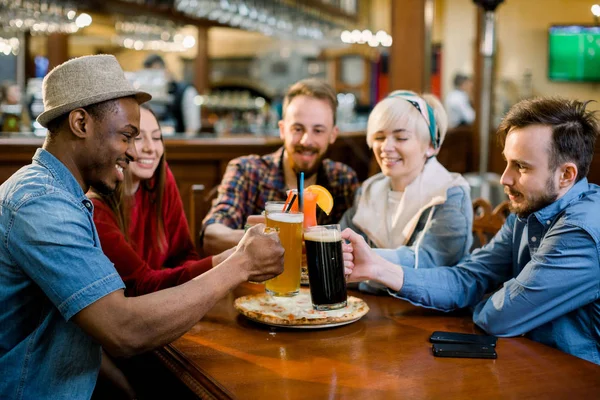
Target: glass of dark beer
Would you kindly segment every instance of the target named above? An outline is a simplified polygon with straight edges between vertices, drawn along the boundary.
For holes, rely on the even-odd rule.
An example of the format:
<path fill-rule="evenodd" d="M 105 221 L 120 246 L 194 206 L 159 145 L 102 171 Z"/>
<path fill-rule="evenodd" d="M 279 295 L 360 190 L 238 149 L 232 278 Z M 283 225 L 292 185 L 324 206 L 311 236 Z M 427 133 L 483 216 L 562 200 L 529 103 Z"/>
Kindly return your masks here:
<path fill-rule="evenodd" d="M 342 240 L 340 226 L 339 224 L 308 227 L 304 230 L 309 282 L 313 308 L 320 311 L 334 310 L 345 307 L 347 303 L 347 295 L 342 248 Z"/>

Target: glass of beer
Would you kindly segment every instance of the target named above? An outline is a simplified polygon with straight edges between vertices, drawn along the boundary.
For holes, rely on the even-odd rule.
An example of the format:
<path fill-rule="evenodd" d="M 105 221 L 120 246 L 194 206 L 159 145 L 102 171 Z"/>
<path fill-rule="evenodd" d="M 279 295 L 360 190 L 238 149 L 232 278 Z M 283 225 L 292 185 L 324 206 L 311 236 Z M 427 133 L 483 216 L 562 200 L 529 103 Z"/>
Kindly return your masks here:
<path fill-rule="evenodd" d="M 267 293 L 277 296 L 293 296 L 299 293 L 300 284 L 302 247 L 303 221 L 304 217 L 302 212 L 280 212 L 268 211 L 266 214 L 266 223 L 267 227 L 279 228 L 279 237 L 282 245 L 285 251 L 284 256 L 284 269 L 283 273 L 265 283 Z"/>
<path fill-rule="evenodd" d="M 265 214 L 267 214 L 270 212 L 285 212 L 284 208 L 286 203 L 285 201 L 267 201 L 265 204 Z"/>
<path fill-rule="evenodd" d="M 310 289 L 313 308 L 320 311 L 334 310 L 345 307 L 347 303 L 347 294 L 343 259 L 341 229 L 339 224 L 309 227 L 305 229 L 304 233 Z"/>

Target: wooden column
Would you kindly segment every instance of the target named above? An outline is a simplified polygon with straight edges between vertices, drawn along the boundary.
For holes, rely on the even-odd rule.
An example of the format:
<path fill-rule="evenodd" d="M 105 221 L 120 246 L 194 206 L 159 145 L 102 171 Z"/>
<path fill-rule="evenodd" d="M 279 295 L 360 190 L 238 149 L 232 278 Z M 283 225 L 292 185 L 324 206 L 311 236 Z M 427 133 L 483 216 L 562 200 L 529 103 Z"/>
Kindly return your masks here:
<path fill-rule="evenodd" d="M 428 81 L 431 72 L 426 69 L 430 67 L 430 60 L 426 58 L 431 54 L 427 50 L 426 45 L 430 47 L 431 43 L 426 43 L 428 36 L 428 27 L 426 21 L 426 7 L 431 5 L 431 0 L 393 0 L 391 4 L 391 35 L 393 39 L 390 54 L 390 91 L 401 89 L 414 91 L 419 93 L 427 90 L 429 86 Z"/>
<path fill-rule="evenodd" d="M 48 71 L 61 64 L 69 59 L 68 44 L 68 34 L 55 33 L 48 36 L 47 41 L 47 52 L 49 64 Z"/>
<path fill-rule="evenodd" d="M 474 96 L 473 100 L 476 117 L 473 126 L 474 132 L 473 139 L 473 160 L 475 161 L 474 170 L 479 171 L 480 166 L 479 161 L 481 156 L 480 145 L 481 137 L 480 126 L 481 110 L 482 106 L 481 91 L 483 83 L 483 78 L 484 58 L 481 52 L 481 42 L 483 38 L 483 31 L 485 23 L 485 12 L 482 7 L 477 7 L 476 27 L 476 41 L 474 45 Z M 494 60 L 492 74 L 490 100 L 490 127 L 488 149 L 488 162 L 485 167 L 488 172 L 502 173 L 506 164 L 502 156 L 502 148 L 497 142 L 496 132 L 497 128 L 493 121 L 494 111 L 494 99 L 495 97 L 494 90 L 496 83 L 497 56 L 498 50 L 497 47 L 494 56 Z"/>
<path fill-rule="evenodd" d="M 31 37 L 32 37 L 30 32 L 27 32 L 24 34 L 23 45 L 25 53 L 25 76 L 26 82 L 30 78 L 35 78 L 35 55 L 31 49 Z"/>
<path fill-rule="evenodd" d="M 473 143 L 472 147 L 473 151 L 473 157 L 474 163 L 472 167 L 474 171 L 479 171 L 480 149 L 480 120 L 481 116 L 480 112 L 481 108 L 481 96 L 482 80 L 483 58 L 480 51 L 480 44 L 483 36 L 482 31 L 484 23 L 484 12 L 481 7 L 477 7 L 476 16 L 476 38 L 473 47 L 474 72 L 473 77 L 473 105 L 475 112 L 475 119 L 472 126 L 473 130 Z"/>
<path fill-rule="evenodd" d="M 194 85 L 199 93 L 206 93 L 209 89 L 209 67 L 208 44 L 208 27 L 198 26 L 197 49 L 197 55 L 194 64 Z"/>

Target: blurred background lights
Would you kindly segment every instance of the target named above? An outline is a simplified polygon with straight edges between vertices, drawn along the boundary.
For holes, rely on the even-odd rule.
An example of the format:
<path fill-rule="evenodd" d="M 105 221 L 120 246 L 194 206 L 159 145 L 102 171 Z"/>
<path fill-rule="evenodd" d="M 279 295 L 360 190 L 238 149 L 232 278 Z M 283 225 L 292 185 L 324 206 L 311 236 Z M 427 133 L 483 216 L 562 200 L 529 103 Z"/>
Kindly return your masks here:
<path fill-rule="evenodd" d="M 257 108 L 261 108 L 266 104 L 266 100 L 265 99 L 261 97 L 257 97 L 255 100 L 255 105 Z"/>
<path fill-rule="evenodd" d="M 376 34 L 376 38 L 379 42 L 383 41 L 383 40 L 388 34 L 384 31 L 383 30 L 379 30 Z"/>
<path fill-rule="evenodd" d="M 340 38 L 343 43 L 350 44 L 367 44 L 372 47 L 379 47 L 377 46 L 390 47 L 393 41 L 391 36 L 386 31 L 381 30 L 374 34 L 368 29 L 361 31 L 357 29 L 351 30 L 353 31 L 345 30 L 341 32 Z"/>
<path fill-rule="evenodd" d="M 193 48 L 196 42 L 193 36 L 189 35 L 185 36 L 182 43 L 183 43 L 183 47 L 187 49 Z"/>
<path fill-rule="evenodd" d="M 71 34 L 76 32 L 80 29 L 91 25 L 92 21 L 92 17 L 88 14 L 84 13 L 79 14 L 75 8 L 69 5 L 64 6 L 37 0 L 35 2 L 18 0 L 0 0 L 0 32 L 4 38 L 20 32 L 28 32 L 32 35 L 43 35 L 57 33 Z M 39 4 L 39 8 L 35 6 Z"/>
<path fill-rule="evenodd" d="M 341 34 L 341 38 L 342 42 L 347 43 L 349 43 L 348 44 L 352 42 L 352 35 L 350 31 L 346 30 L 344 30 Z"/>
<path fill-rule="evenodd" d="M 76 18 L 75 23 L 76 24 L 78 28 L 83 28 L 88 26 L 91 25 L 92 21 L 92 17 L 88 14 L 86 13 L 82 13 Z"/>
<path fill-rule="evenodd" d="M 195 47 L 196 43 L 195 37 L 189 34 L 185 34 L 185 27 L 172 21 L 159 19 L 151 17 L 142 16 L 130 18 L 126 20 L 119 16 L 115 22 L 115 29 L 117 34 L 113 39 L 114 43 L 123 47 L 140 51 L 184 52 Z"/>

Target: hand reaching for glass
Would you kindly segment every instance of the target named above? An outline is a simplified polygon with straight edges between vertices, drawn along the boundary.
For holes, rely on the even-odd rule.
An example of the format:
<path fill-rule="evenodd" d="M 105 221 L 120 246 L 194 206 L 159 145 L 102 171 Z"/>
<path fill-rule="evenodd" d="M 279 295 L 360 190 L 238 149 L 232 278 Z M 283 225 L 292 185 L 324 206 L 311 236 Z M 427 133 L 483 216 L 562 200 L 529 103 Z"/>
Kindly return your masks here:
<path fill-rule="evenodd" d="M 346 277 L 346 281 L 348 278 L 352 273 L 353 267 L 354 269 L 353 258 L 353 248 L 351 244 L 349 243 L 342 242 L 342 246 L 344 265 L 344 273 Z"/>
<path fill-rule="evenodd" d="M 358 282 L 368 280 L 374 280 L 396 291 L 401 289 L 403 282 L 403 270 L 401 266 L 393 264 L 375 253 L 365 241 L 364 238 L 349 228 L 346 228 L 342 233 L 342 238 L 351 243 L 343 246 L 344 265 L 348 282 Z"/>
<path fill-rule="evenodd" d="M 344 264 L 348 282 L 357 282 L 365 280 L 373 279 L 375 274 L 376 269 L 373 264 L 373 258 L 377 256 L 365 241 L 364 238 L 349 228 L 346 228 L 342 233 L 342 238 L 350 242 L 349 244 L 343 244 Z"/>

